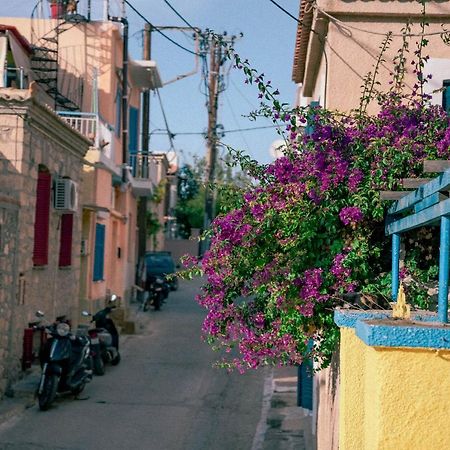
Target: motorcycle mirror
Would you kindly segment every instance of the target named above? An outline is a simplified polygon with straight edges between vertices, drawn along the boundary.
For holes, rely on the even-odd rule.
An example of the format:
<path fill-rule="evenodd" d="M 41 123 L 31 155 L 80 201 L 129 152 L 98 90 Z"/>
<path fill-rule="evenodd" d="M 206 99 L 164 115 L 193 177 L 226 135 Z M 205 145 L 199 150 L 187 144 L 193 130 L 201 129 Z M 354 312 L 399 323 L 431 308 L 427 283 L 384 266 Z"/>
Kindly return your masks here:
<path fill-rule="evenodd" d="M 110 302 L 115 302 L 117 299 L 118 298 L 116 294 L 113 294 L 111 297 Z"/>
<path fill-rule="evenodd" d="M 45 316 L 44 312 L 40 310 L 38 310 L 37 312 L 36 310 L 35 316 L 41 318 Z"/>
<path fill-rule="evenodd" d="M 87 317 L 89 317 L 91 315 L 88 311 L 84 310 L 81 312 L 82 316 Z"/>

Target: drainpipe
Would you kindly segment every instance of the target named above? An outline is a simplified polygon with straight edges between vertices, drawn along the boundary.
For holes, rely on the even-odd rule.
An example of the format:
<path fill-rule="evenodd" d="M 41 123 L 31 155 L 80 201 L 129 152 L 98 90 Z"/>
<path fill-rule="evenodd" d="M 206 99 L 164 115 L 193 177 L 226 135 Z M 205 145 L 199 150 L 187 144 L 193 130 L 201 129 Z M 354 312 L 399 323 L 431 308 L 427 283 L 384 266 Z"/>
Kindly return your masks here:
<path fill-rule="evenodd" d="M 122 163 L 123 167 L 122 172 L 122 181 L 127 183 L 127 167 L 129 163 L 128 160 L 128 20 L 124 17 L 110 17 L 109 19 L 114 22 L 120 22 L 123 26 L 123 47 L 122 70 Z"/>

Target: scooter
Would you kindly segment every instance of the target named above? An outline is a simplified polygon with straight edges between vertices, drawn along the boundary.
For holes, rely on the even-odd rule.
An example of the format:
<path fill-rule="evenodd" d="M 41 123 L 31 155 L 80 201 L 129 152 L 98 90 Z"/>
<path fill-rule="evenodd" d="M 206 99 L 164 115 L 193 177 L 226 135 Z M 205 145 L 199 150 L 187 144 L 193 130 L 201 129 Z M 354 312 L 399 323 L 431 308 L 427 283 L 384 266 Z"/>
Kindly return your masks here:
<path fill-rule="evenodd" d="M 71 333 L 71 328 L 69 323 L 64 316 L 59 316 L 53 325 L 43 327 L 47 334 L 47 340 L 43 346 L 40 353 L 40 359 L 42 370 L 37 396 L 40 410 L 44 411 L 48 409 L 53 402 L 57 393 L 65 393 L 69 392 L 76 396 L 80 394 L 84 389 L 86 384 L 92 379 L 92 371 L 90 368 L 90 340 L 85 336 L 77 336 Z M 43 318 L 43 313 L 39 312 L 38 316 Z M 82 314 L 87 315 L 87 311 Z"/>
<path fill-rule="evenodd" d="M 101 375 L 104 374 L 104 363 L 108 362 L 114 365 L 119 364 L 121 357 L 119 351 L 119 334 L 114 322 L 109 316 L 110 313 L 115 307 L 114 303 L 118 297 L 115 294 L 111 296 L 110 304 L 103 309 L 99 311 L 93 316 L 92 320 L 95 324 L 95 329 L 89 330 L 89 334 L 91 338 L 91 343 L 99 346 L 95 348 L 96 355 L 93 359 L 93 367 L 94 373 Z M 98 342 L 94 340 L 98 338 Z"/>
<path fill-rule="evenodd" d="M 160 310 L 162 304 L 165 298 L 167 298 L 169 289 L 166 283 L 163 278 L 156 276 L 148 275 L 146 282 L 146 289 L 145 289 L 142 307 L 143 311 L 147 311 L 149 305 L 152 304 L 156 310 Z"/>

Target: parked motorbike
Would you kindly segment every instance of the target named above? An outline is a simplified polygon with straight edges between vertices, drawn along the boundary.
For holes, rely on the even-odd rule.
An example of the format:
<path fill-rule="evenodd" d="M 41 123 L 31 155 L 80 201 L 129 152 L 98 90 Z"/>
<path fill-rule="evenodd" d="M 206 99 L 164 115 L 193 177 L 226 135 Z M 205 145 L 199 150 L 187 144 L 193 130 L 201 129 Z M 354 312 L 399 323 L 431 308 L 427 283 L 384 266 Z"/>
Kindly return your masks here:
<path fill-rule="evenodd" d="M 94 352 L 93 359 L 93 369 L 95 374 L 99 375 L 103 375 L 105 371 L 104 364 L 108 362 L 114 365 L 119 364 L 121 357 L 119 351 L 119 334 L 114 322 L 109 316 L 111 312 L 115 307 L 114 303 L 117 299 L 117 295 L 112 295 L 109 305 L 95 314 L 92 319 L 95 324 L 95 329 L 89 330 L 89 333 L 91 341 L 91 346 Z"/>
<path fill-rule="evenodd" d="M 47 410 L 55 399 L 57 393 L 62 393 L 69 392 L 77 396 L 82 392 L 86 385 L 92 378 L 92 371 L 90 368 L 90 344 L 89 339 L 85 336 L 77 336 L 71 333 L 71 329 L 70 325 L 64 316 L 60 316 L 56 320 L 54 324 L 44 327 L 47 334 L 47 340 L 40 352 L 40 359 L 42 370 L 41 378 L 38 389 L 38 401 L 40 410 Z M 44 313 L 39 313 L 41 318 Z M 89 314 L 83 312 L 83 316 Z"/>
<path fill-rule="evenodd" d="M 146 282 L 146 287 L 143 298 L 143 302 L 142 307 L 143 311 L 147 311 L 149 306 L 149 305 L 153 305 L 156 310 L 160 310 L 162 304 L 164 300 L 168 296 L 169 288 L 162 277 L 149 275 L 148 274 Z"/>

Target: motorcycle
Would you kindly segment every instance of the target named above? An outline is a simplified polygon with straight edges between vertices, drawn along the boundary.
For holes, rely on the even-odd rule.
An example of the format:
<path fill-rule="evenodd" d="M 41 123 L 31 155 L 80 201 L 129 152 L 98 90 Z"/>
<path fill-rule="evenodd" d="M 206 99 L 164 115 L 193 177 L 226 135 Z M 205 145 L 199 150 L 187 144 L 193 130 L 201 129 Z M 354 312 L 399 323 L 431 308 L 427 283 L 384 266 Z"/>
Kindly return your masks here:
<path fill-rule="evenodd" d="M 40 410 L 44 411 L 48 409 L 53 402 L 58 393 L 65 393 L 69 392 L 76 396 L 80 394 L 84 389 L 86 384 L 92 379 L 92 371 L 90 368 L 90 340 L 85 336 L 77 336 L 71 333 L 71 328 L 69 323 L 64 316 L 60 316 L 56 320 L 54 324 L 43 327 L 47 334 L 47 339 L 40 352 L 40 359 L 42 370 L 37 396 Z M 43 313 L 38 314 L 42 317 Z M 84 312 L 83 315 L 89 314 Z"/>
<path fill-rule="evenodd" d="M 93 369 L 95 374 L 99 375 L 103 375 L 105 370 L 104 363 L 108 362 L 114 365 L 119 364 L 121 357 L 119 351 L 119 334 L 114 322 L 109 316 L 110 313 L 115 307 L 114 303 L 118 297 L 116 295 L 112 295 L 109 305 L 95 314 L 92 319 L 95 324 L 95 329 L 88 330 L 91 340 L 91 346 L 93 346 L 94 353 L 93 360 Z"/>
<path fill-rule="evenodd" d="M 159 310 L 166 297 L 167 299 L 169 288 L 163 278 L 156 276 L 148 275 L 146 282 L 146 288 L 144 293 L 142 307 L 143 311 L 147 311 L 150 304 L 154 306 L 155 310 Z"/>

